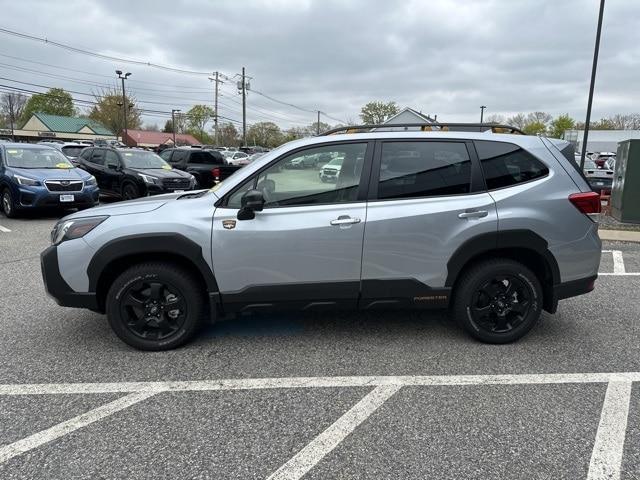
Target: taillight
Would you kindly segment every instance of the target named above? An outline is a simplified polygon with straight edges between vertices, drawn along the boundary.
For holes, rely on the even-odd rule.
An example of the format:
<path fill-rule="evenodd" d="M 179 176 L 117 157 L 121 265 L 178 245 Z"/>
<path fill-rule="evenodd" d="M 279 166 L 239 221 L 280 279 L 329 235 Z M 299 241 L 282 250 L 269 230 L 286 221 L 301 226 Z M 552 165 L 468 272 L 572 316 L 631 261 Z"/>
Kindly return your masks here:
<path fill-rule="evenodd" d="M 600 195 L 595 192 L 589 192 L 585 193 L 576 193 L 569 195 L 569 201 L 580 211 L 585 214 L 593 214 L 600 213 L 601 209 L 601 202 Z"/>
<path fill-rule="evenodd" d="M 219 168 L 213 168 L 211 171 L 212 174 L 215 180 L 218 181 L 220 178 L 220 174 L 221 172 Z"/>

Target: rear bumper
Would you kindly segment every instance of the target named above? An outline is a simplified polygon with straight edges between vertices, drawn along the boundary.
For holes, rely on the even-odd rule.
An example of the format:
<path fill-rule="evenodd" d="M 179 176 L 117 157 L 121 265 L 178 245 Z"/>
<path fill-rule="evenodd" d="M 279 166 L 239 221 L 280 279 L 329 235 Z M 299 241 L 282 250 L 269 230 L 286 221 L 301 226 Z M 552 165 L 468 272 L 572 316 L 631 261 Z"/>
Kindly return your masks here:
<path fill-rule="evenodd" d="M 557 307 L 559 300 L 573 297 L 589 293 L 595 288 L 595 282 L 597 278 L 597 275 L 585 278 L 562 283 L 554 286 L 553 289 L 553 297 L 550 305 L 549 312 L 554 314 L 557 310 Z"/>
<path fill-rule="evenodd" d="M 41 267 L 45 290 L 59 305 L 68 307 L 81 308 L 85 308 L 97 311 L 99 309 L 96 294 L 91 292 L 76 292 L 68 285 L 60 273 L 58 261 L 57 246 L 52 245 L 41 253 Z"/>

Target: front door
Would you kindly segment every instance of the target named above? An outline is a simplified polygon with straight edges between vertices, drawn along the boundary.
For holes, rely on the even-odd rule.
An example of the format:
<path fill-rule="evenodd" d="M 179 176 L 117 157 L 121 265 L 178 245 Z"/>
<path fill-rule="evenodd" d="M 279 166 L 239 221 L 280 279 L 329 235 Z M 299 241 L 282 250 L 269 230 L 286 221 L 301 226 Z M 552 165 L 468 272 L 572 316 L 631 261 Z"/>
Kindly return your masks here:
<path fill-rule="evenodd" d="M 347 142 L 300 149 L 281 157 L 243 183 L 223 200 L 223 205 L 215 210 L 213 222 L 213 260 L 222 302 L 226 311 L 263 310 L 281 306 L 315 309 L 326 307 L 356 308 L 360 285 L 361 260 L 366 212 L 366 182 L 361 181 L 368 173 L 373 142 Z M 320 154 L 337 164 L 340 171 L 333 182 L 322 181 L 321 174 L 322 165 L 304 168 L 288 168 L 298 157 Z M 262 190 L 266 202 L 263 211 L 257 212 L 252 220 L 238 220 L 237 215 L 243 194 L 252 189 Z"/>

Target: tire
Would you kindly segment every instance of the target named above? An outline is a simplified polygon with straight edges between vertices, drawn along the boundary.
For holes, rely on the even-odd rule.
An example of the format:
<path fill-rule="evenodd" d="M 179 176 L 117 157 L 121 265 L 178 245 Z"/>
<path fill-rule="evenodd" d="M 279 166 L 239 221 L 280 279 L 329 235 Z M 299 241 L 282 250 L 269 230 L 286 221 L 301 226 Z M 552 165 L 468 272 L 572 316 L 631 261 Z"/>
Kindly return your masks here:
<path fill-rule="evenodd" d="M 539 320 L 542 314 L 543 296 L 540 281 L 529 269 L 519 262 L 498 258 L 484 261 L 471 267 L 462 274 L 453 293 L 452 314 L 465 331 L 476 339 L 486 343 L 499 344 L 509 343 L 518 340 L 529 332 Z"/>
<path fill-rule="evenodd" d="M 15 203 L 13 197 L 9 188 L 5 188 L 2 192 L 2 195 L 0 199 L 0 202 L 3 212 L 7 218 L 15 218 L 17 216 Z"/>
<path fill-rule="evenodd" d="M 140 194 L 138 188 L 132 183 L 128 182 L 126 183 L 125 183 L 122 189 L 122 198 L 125 200 L 130 200 L 135 199 L 140 197 Z"/>
<path fill-rule="evenodd" d="M 106 298 L 106 311 L 109 323 L 114 332 L 122 341 L 135 348 L 148 351 L 157 351 L 173 349 L 186 343 L 194 336 L 201 324 L 206 310 L 202 286 L 188 271 L 172 263 L 150 262 L 133 266 L 121 274 L 112 284 Z"/>

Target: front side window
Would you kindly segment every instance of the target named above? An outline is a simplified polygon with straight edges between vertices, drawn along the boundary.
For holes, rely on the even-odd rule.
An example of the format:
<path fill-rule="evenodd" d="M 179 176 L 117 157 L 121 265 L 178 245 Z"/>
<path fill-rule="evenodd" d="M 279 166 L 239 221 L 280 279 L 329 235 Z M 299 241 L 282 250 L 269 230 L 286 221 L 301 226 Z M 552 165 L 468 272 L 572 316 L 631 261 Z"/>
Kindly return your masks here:
<path fill-rule="evenodd" d="M 202 164 L 213 165 L 217 163 L 215 158 L 210 152 L 202 151 L 192 152 L 188 163 L 198 164 Z"/>
<path fill-rule="evenodd" d="M 471 192 L 471 161 L 465 144 L 461 142 L 443 142 L 418 141 L 414 142 L 384 142 L 382 147 L 378 194 L 378 199 L 394 199 L 465 194 Z"/>
<path fill-rule="evenodd" d="M 545 165 L 531 154 L 515 144 L 490 141 L 476 141 L 475 145 L 483 170 L 488 190 L 507 187 L 540 178 L 548 175 L 549 171 Z"/>
<path fill-rule="evenodd" d="M 242 195 L 247 191 L 255 188 L 262 191 L 265 199 L 265 208 L 275 207 L 343 203 L 356 201 L 367 145 L 366 143 L 348 143 L 350 144 L 333 145 L 311 148 L 282 157 L 264 171 L 248 180 L 230 196 L 226 206 L 230 208 L 240 208 Z M 291 167 L 300 163 L 299 160 L 310 156 L 327 159 L 326 163 L 305 164 L 297 168 Z"/>
<path fill-rule="evenodd" d="M 119 161 L 118 156 L 115 152 L 111 151 L 107 151 L 105 154 L 105 166 L 108 167 L 111 165 L 115 166 L 115 167 L 119 166 Z"/>
<path fill-rule="evenodd" d="M 160 153 L 160 157 L 164 160 L 166 161 L 170 161 L 171 153 L 172 155 L 172 150 L 165 150 Z"/>

